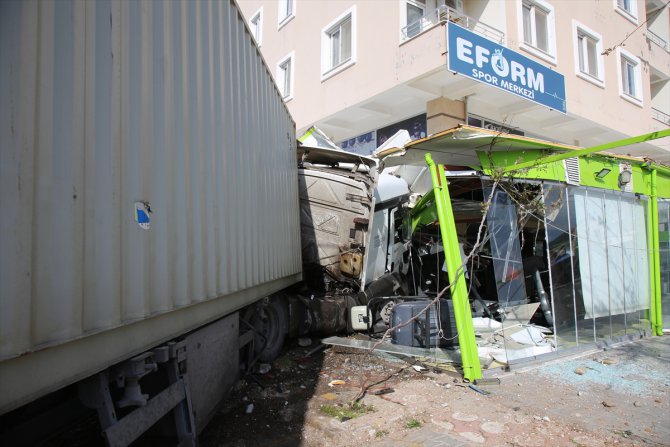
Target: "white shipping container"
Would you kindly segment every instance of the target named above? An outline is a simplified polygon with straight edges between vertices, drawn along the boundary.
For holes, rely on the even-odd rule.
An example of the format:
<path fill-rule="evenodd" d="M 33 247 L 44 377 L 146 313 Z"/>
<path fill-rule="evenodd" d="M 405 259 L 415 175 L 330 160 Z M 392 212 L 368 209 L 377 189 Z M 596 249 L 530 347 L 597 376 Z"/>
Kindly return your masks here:
<path fill-rule="evenodd" d="M 108 367 L 112 364 L 225 315 L 300 280 L 301 271 L 295 126 L 233 0 L 175 1 L 40 1 L 4 0 L 0 8 L 0 413 Z M 141 228 L 135 214 L 146 206 L 151 208 L 149 229 Z"/>

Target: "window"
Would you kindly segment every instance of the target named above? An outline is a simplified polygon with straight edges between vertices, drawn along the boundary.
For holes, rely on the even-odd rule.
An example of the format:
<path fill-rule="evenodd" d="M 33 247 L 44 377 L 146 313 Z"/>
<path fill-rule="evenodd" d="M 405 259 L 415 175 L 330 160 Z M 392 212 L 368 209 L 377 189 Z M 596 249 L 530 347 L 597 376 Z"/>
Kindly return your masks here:
<path fill-rule="evenodd" d="M 282 27 L 292 19 L 295 15 L 295 0 L 278 0 L 278 28 Z"/>
<path fill-rule="evenodd" d="M 330 68 L 334 68 L 351 59 L 351 18 L 349 17 L 327 33 L 328 34 L 330 53 Z"/>
<path fill-rule="evenodd" d="M 541 0 L 522 0 L 521 7 L 522 39 L 523 43 L 522 47 L 530 52 L 551 62 L 555 62 L 555 43 L 554 20 L 554 12 L 553 7 Z"/>
<path fill-rule="evenodd" d="M 294 58 L 294 53 L 292 52 L 278 63 L 277 68 L 277 83 L 282 96 L 286 100 L 290 100 L 293 96 L 293 76 L 294 68 L 293 64 Z"/>
<path fill-rule="evenodd" d="M 355 63 L 355 7 L 351 8 L 322 30 L 322 80 L 323 80 L 339 72 Z"/>
<path fill-rule="evenodd" d="M 463 4 L 463 0 L 445 0 L 445 5 L 456 11 L 461 12 L 463 12 L 464 8 Z"/>
<path fill-rule="evenodd" d="M 250 29 L 253 36 L 258 46 L 260 47 L 262 42 L 262 7 L 252 17 L 249 22 Z"/>
<path fill-rule="evenodd" d="M 619 63 L 620 96 L 629 101 L 641 106 L 642 102 L 641 63 L 639 59 L 630 53 L 620 48 L 617 48 Z"/>
<path fill-rule="evenodd" d="M 409 38 L 418 35 L 422 30 L 422 20 L 425 14 L 425 0 L 408 0 L 406 4 L 406 15 L 407 19 L 406 28 L 406 36 Z"/>
<path fill-rule="evenodd" d="M 584 33 L 579 33 L 578 36 L 579 58 L 580 63 L 579 66 L 581 72 L 586 73 L 594 77 L 598 78 L 598 72 L 596 46 L 597 42 L 590 36 Z"/>
<path fill-rule="evenodd" d="M 637 23 L 637 0 L 614 0 L 615 4 L 615 10 L 628 19 L 636 23 Z"/>
<path fill-rule="evenodd" d="M 636 96 L 637 86 L 636 75 L 635 71 L 636 71 L 637 64 L 633 61 L 624 56 L 621 59 L 622 85 L 623 93 L 630 96 Z"/>
<path fill-rule="evenodd" d="M 601 36 L 583 25 L 573 21 L 573 30 L 575 38 L 575 59 L 576 73 L 579 77 L 603 87 L 604 81 L 604 73 L 602 53 L 602 40 Z"/>

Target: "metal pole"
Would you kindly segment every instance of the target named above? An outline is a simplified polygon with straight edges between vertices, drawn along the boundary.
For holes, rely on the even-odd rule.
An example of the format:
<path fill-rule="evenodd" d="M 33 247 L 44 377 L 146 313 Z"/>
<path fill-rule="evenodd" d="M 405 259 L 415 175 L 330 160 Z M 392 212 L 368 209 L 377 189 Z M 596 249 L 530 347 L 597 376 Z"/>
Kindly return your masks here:
<path fill-rule="evenodd" d="M 458 332 L 459 345 L 461 352 L 463 372 L 464 378 L 471 381 L 482 378 L 481 368 L 479 360 L 464 272 L 459 247 L 452 207 L 445 174 L 443 166 L 436 166 L 430 154 L 426 154 L 425 159 L 430 171 L 441 234 L 449 279 L 452 286 L 451 292 L 454 311 L 454 316 Z"/>

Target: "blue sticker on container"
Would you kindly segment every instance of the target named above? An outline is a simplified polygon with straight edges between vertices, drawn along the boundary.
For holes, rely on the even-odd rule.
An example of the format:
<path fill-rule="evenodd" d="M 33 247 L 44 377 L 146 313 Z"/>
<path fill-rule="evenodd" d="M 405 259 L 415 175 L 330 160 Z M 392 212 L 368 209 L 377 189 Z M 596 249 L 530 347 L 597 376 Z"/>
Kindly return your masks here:
<path fill-rule="evenodd" d="M 150 206 L 148 202 L 135 202 L 135 220 L 141 228 L 146 230 L 150 229 L 150 220 L 151 210 Z"/>

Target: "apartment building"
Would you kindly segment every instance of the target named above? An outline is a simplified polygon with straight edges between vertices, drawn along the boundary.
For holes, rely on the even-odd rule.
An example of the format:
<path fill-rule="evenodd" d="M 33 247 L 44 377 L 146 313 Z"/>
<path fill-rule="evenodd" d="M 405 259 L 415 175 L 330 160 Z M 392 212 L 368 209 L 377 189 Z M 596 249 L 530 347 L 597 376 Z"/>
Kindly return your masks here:
<path fill-rule="evenodd" d="M 415 139 L 463 123 L 585 147 L 670 127 L 670 9 L 664 0 L 240 0 L 240 6 L 269 66 L 274 68 L 277 83 L 300 131 L 315 125 L 347 150 L 368 154 L 397 129 L 406 128 Z M 648 156 L 660 162 L 670 162 L 670 142 L 664 139 L 619 149 L 619 153 Z"/>

